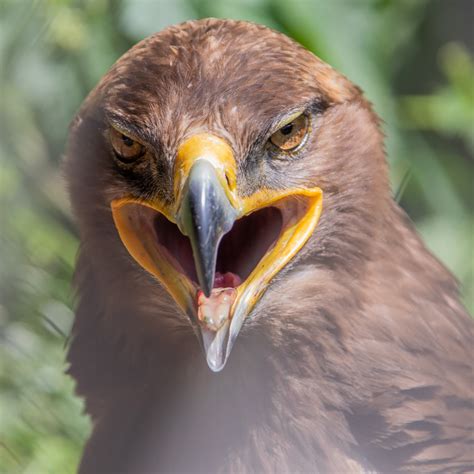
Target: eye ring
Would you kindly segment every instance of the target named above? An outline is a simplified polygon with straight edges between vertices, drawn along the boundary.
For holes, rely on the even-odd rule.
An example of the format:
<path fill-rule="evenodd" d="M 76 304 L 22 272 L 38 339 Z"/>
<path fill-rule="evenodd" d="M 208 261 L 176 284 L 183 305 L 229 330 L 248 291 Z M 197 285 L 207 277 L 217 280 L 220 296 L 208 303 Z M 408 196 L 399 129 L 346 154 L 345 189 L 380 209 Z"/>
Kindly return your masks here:
<path fill-rule="evenodd" d="M 135 161 L 145 154 L 145 146 L 119 130 L 112 127 L 109 132 L 109 139 L 115 154 L 118 160 L 124 163 L 129 164 Z"/>
<path fill-rule="evenodd" d="M 303 146 L 306 141 L 310 127 L 310 120 L 308 114 L 302 114 L 280 127 L 279 129 L 270 136 L 269 141 L 275 147 L 284 152 L 292 152 L 296 151 Z"/>

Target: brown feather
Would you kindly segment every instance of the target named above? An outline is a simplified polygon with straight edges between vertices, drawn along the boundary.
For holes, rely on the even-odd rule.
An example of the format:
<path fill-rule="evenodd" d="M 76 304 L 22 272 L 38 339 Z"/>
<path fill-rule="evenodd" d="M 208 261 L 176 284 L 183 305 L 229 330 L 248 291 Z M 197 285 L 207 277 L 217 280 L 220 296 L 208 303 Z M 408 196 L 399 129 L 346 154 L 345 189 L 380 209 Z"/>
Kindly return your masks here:
<path fill-rule="evenodd" d="M 80 472 L 466 472 L 473 464 L 472 346 L 474 325 L 459 300 L 457 282 L 427 250 L 404 214 L 391 197 L 379 121 L 357 87 L 289 38 L 260 26 L 238 21 L 201 20 L 172 27 L 139 43 L 117 62 L 85 102 L 73 124 L 68 147 L 67 175 L 82 242 L 76 277 L 78 307 L 68 359 L 71 373 L 94 421 L 94 430 L 83 455 Z M 186 135 L 203 130 L 219 134 L 231 142 L 238 164 L 239 193 L 246 196 L 261 187 L 320 186 L 325 193 L 323 214 L 317 230 L 295 259 L 275 278 L 245 324 L 225 370 L 217 375 L 208 370 L 188 321 L 162 287 L 133 261 L 119 240 L 108 203 L 125 192 L 173 200 L 171 170 L 177 146 Z M 258 145 L 280 114 L 309 102 L 317 105 L 313 130 L 302 159 L 269 163 L 259 159 Z M 124 174 L 117 170 L 105 141 L 106 117 L 132 124 L 136 133 L 153 146 L 154 156 L 139 173 Z"/>

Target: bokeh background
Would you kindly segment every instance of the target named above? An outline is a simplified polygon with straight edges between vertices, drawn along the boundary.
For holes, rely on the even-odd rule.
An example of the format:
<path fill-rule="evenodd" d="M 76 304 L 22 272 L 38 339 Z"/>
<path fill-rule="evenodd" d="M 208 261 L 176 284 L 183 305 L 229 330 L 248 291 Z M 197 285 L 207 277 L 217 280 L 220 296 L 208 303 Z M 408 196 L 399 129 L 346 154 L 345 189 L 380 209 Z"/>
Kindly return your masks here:
<path fill-rule="evenodd" d="M 253 20 L 287 33 L 362 86 L 383 120 L 394 194 L 408 213 L 431 249 L 460 280 L 465 304 L 473 311 L 473 215 L 474 83 L 473 38 L 474 2 L 467 0 L 369 0 L 365 1 L 255 0 L 121 0 L 0 0 L 0 425 L 0 473 L 74 473 L 90 424 L 82 412 L 82 401 L 73 396 L 74 384 L 65 374 L 64 354 L 73 316 L 73 299 L 70 284 L 77 247 L 77 236 L 70 212 L 60 169 L 68 125 L 82 100 L 117 58 L 136 42 L 170 24 L 208 16 Z"/>

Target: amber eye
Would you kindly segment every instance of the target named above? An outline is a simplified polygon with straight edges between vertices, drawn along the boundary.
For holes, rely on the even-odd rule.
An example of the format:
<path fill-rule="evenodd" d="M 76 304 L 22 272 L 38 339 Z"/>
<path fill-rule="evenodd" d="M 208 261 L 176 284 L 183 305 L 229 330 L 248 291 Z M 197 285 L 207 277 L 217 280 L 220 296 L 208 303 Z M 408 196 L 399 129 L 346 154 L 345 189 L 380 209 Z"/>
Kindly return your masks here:
<path fill-rule="evenodd" d="M 283 151 L 291 151 L 297 149 L 302 144 L 306 137 L 309 129 L 309 119 L 307 115 L 302 114 L 290 122 L 281 127 L 281 128 L 271 135 L 270 140 L 271 143 Z"/>
<path fill-rule="evenodd" d="M 129 163 L 137 159 L 143 155 L 145 151 L 145 147 L 140 143 L 132 139 L 126 135 L 115 129 L 111 127 L 110 132 L 110 138 L 112 146 L 118 158 L 125 163 Z"/>

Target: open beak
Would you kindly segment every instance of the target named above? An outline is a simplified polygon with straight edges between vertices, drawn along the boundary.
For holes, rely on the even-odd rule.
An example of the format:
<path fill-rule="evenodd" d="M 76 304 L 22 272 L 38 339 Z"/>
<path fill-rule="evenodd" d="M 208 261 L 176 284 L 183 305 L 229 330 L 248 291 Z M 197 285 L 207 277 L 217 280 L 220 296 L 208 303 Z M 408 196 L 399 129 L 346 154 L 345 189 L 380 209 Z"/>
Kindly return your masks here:
<path fill-rule="evenodd" d="M 179 306 L 191 319 L 203 346 L 209 367 L 216 372 L 222 370 L 244 321 L 268 286 L 272 278 L 297 254 L 315 229 L 322 209 L 322 191 L 318 188 L 297 188 L 281 190 L 262 189 L 250 196 L 242 197 L 238 195 L 236 181 L 236 164 L 230 146 L 221 138 L 208 134 L 199 134 L 189 138 L 179 147 L 174 170 L 174 202 L 170 205 L 157 199 L 149 201 L 126 197 L 112 201 L 111 206 L 115 224 L 123 243 L 135 260 L 162 283 Z"/>

